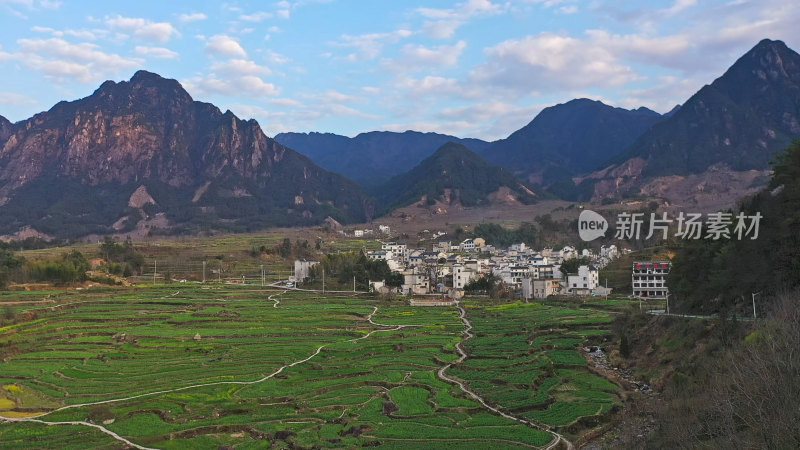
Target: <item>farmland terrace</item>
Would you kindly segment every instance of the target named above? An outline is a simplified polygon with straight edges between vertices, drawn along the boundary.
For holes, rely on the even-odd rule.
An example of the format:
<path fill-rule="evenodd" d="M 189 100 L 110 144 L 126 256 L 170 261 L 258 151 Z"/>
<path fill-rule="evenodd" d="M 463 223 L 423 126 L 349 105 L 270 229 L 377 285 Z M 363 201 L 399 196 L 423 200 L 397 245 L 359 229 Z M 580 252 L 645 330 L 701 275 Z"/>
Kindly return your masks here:
<path fill-rule="evenodd" d="M 231 286 L 187 285 L 173 287 L 102 288 L 68 292 L 3 294 L 0 304 L 17 319 L 0 329 L 0 448 L 217 448 L 221 446 L 253 447 L 349 447 L 378 444 L 390 448 L 457 447 L 529 448 L 555 445 L 553 431 L 574 442 L 600 428 L 620 406 L 620 387 L 592 373 L 577 347 L 608 334 L 610 312 L 537 304 L 467 299 L 459 303 L 472 326 L 469 340 L 457 306 L 428 308 L 410 307 L 405 302 Z M 444 374 L 481 398 L 483 404 L 459 386 L 436 376 L 447 365 Z M 467 357 L 460 357 L 455 345 L 460 344 Z"/>

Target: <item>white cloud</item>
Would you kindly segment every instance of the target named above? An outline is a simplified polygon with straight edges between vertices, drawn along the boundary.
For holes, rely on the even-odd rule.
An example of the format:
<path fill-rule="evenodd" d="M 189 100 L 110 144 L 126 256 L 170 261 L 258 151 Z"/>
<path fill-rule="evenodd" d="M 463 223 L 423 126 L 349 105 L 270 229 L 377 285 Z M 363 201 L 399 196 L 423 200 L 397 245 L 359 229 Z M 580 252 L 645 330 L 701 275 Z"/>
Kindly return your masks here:
<path fill-rule="evenodd" d="M 404 96 L 408 95 L 416 99 L 426 97 L 431 95 L 442 96 L 461 95 L 462 91 L 462 86 L 459 79 L 428 75 L 420 79 L 405 77 L 400 78 L 394 85 L 396 89 L 403 93 Z"/>
<path fill-rule="evenodd" d="M 211 67 L 212 71 L 224 74 L 230 76 L 257 75 L 267 75 L 271 74 L 271 71 L 268 67 L 259 65 L 253 61 L 242 59 L 230 59 L 232 60 L 223 61 L 214 63 Z"/>
<path fill-rule="evenodd" d="M 428 47 L 421 45 L 406 44 L 401 51 L 401 57 L 399 61 L 392 62 L 393 65 L 402 66 L 398 68 L 417 67 L 421 67 L 452 66 L 456 65 L 461 54 L 467 46 L 466 42 L 462 40 L 452 45 L 443 45 L 435 47 Z"/>
<path fill-rule="evenodd" d="M 237 40 L 227 35 L 215 35 L 208 39 L 206 46 L 206 51 L 217 56 L 236 57 L 245 57 L 248 55 Z"/>
<path fill-rule="evenodd" d="M 274 84 L 266 82 L 256 75 L 232 76 L 227 76 L 220 79 L 216 74 L 212 73 L 205 76 L 189 78 L 181 82 L 187 90 L 191 92 L 193 97 L 199 98 L 211 94 L 219 94 L 238 98 L 251 97 L 266 97 L 278 95 L 280 91 Z"/>
<path fill-rule="evenodd" d="M 265 51 L 264 59 L 269 62 L 275 64 L 284 64 L 292 60 L 289 57 L 269 49 Z"/>
<path fill-rule="evenodd" d="M 203 13 L 195 12 L 193 13 L 186 13 L 178 15 L 178 20 L 183 23 L 205 20 L 207 19 L 207 15 Z"/>
<path fill-rule="evenodd" d="M 30 105 L 38 103 L 37 100 L 19 93 L 11 92 L 0 92 L 0 104 L 14 106 L 19 106 Z"/>
<path fill-rule="evenodd" d="M 30 30 L 40 33 L 46 33 L 56 37 L 70 36 L 85 40 L 97 40 L 99 36 L 103 36 L 107 34 L 107 30 L 91 30 L 81 29 L 77 30 L 75 29 L 57 30 L 49 27 L 33 26 Z"/>
<path fill-rule="evenodd" d="M 0 0 L 0 5 L 4 4 L 25 6 L 26 7 L 33 10 L 42 9 L 57 9 L 61 6 L 62 2 L 54 0 Z"/>
<path fill-rule="evenodd" d="M 286 112 L 282 111 L 270 111 L 260 106 L 243 104 L 233 104 L 228 107 L 238 118 L 247 119 L 254 118 L 260 121 L 266 119 L 266 123 L 270 123 L 275 119 L 281 119 L 286 116 Z"/>
<path fill-rule="evenodd" d="M 684 10 L 697 4 L 697 0 L 675 0 L 672 6 L 662 11 L 663 14 L 667 16 L 672 16 Z"/>
<path fill-rule="evenodd" d="M 563 14 L 572 14 L 577 13 L 579 9 L 578 6 L 574 5 L 570 5 L 568 6 L 564 6 L 559 8 L 558 11 Z"/>
<path fill-rule="evenodd" d="M 298 107 L 302 105 L 299 101 L 293 99 L 285 98 L 271 98 L 267 100 L 270 104 L 285 107 Z"/>
<path fill-rule="evenodd" d="M 359 98 L 330 89 L 323 93 L 314 96 L 317 100 L 326 103 L 338 103 L 353 102 L 359 100 Z"/>
<path fill-rule="evenodd" d="M 102 51 L 99 46 L 89 43 L 73 44 L 59 38 L 50 38 L 48 39 L 21 39 L 17 41 L 21 50 L 16 56 L 23 64 L 36 70 L 42 71 L 47 76 L 57 78 L 72 78 L 82 82 L 94 81 L 108 75 L 116 74 L 122 71 L 141 66 L 144 60 L 137 58 L 128 58 Z"/>
<path fill-rule="evenodd" d="M 448 9 L 444 9 L 428 8 L 424 7 L 415 9 L 417 13 L 430 20 L 426 21 L 424 25 L 424 32 L 434 38 L 448 38 L 453 36 L 458 28 L 467 23 L 473 17 L 499 14 L 503 12 L 507 9 L 507 5 L 495 3 L 489 0 L 470 0 L 457 4 L 454 8 Z"/>
<path fill-rule="evenodd" d="M 162 43 L 168 42 L 174 35 L 179 35 L 178 31 L 170 22 L 154 22 L 148 19 L 140 18 L 134 18 L 118 15 L 114 17 L 107 17 L 105 20 L 106 24 L 113 29 L 120 30 L 133 33 L 134 36 L 146 40 Z"/>
<path fill-rule="evenodd" d="M 169 49 L 161 47 L 136 46 L 134 49 L 134 52 L 140 55 L 144 56 L 148 56 L 153 58 L 164 59 L 173 59 L 178 57 L 180 55 L 178 53 Z"/>
<path fill-rule="evenodd" d="M 381 54 L 384 45 L 388 43 L 395 43 L 404 38 L 411 36 L 412 32 L 406 29 L 399 29 L 392 32 L 386 33 L 370 33 L 358 35 L 351 35 L 345 34 L 341 36 L 342 41 L 330 43 L 333 45 L 343 47 L 354 47 L 357 51 L 348 55 L 348 60 L 368 60 L 376 58 Z"/>
<path fill-rule="evenodd" d="M 611 49 L 587 40 L 551 33 L 542 33 L 520 39 L 507 40 L 485 50 L 488 59 L 486 63 L 476 68 L 471 74 L 473 82 L 506 91 L 512 95 L 528 94 L 532 89 L 578 89 L 588 87 L 616 87 L 641 78 L 630 66 L 620 60 L 618 54 Z"/>
<path fill-rule="evenodd" d="M 240 20 L 252 22 L 260 22 L 266 19 L 272 18 L 274 15 L 271 13 L 263 11 L 259 11 L 251 14 L 244 14 L 239 16 Z"/>

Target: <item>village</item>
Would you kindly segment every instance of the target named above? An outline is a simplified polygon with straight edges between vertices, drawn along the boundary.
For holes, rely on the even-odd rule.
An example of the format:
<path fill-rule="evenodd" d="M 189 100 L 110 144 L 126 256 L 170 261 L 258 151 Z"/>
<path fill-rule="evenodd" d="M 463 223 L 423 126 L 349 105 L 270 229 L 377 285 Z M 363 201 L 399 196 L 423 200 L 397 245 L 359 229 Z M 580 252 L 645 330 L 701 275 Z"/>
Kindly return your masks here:
<path fill-rule="evenodd" d="M 550 248 L 534 249 L 521 242 L 506 248 L 497 248 L 486 243 L 485 239 L 476 236 L 457 243 L 447 240 L 436 240 L 426 248 L 415 248 L 399 241 L 382 241 L 380 250 L 364 250 L 364 254 L 372 260 L 385 261 L 392 272 L 402 274 L 403 283 L 399 286 L 387 286 L 385 280 L 371 280 L 369 284 L 372 292 L 420 296 L 435 295 L 458 299 L 471 289 L 470 284 L 487 277 L 491 277 L 516 296 L 525 299 L 543 299 L 549 296 L 570 295 L 583 295 L 608 296 L 612 289 L 600 282 L 599 271 L 623 253 L 630 253 L 631 249 L 619 249 L 615 244 L 601 246 L 598 252 L 588 249 L 579 250 L 569 245 L 559 249 Z M 623 294 L 646 298 L 665 298 L 667 294 L 666 277 L 669 272 L 669 262 L 635 262 L 632 268 L 632 293 Z M 289 279 L 290 287 L 300 287 L 309 275 L 309 270 L 319 262 L 305 259 L 294 262 L 294 276 Z M 353 236 L 360 237 L 372 235 L 371 230 L 354 230 Z M 380 234 L 388 234 L 388 227 L 381 225 Z M 434 239 L 446 235 L 442 232 L 433 234 Z M 571 260 L 567 268 L 561 266 Z"/>

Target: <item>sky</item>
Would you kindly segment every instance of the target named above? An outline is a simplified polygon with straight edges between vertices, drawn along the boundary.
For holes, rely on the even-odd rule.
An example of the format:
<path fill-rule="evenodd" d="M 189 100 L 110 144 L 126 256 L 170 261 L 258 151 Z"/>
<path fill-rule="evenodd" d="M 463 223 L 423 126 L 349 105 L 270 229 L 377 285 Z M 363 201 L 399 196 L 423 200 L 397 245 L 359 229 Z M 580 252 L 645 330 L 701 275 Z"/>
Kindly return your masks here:
<path fill-rule="evenodd" d="M 666 0 L 662 1 L 496 0 L 370 0 L 190 1 L 0 0 L 0 114 L 14 123 L 51 108 L 56 102 L 87 97 L 105 80 L 126 81 L 140 68 L 180 81 L 195 100 L 209 102 L 244 119 L 255 118 L 269 137 L 285 131 L 328 132 L 350 136 L 373 130 L 436 132 L 492 140 L 503 138 L 531 121 L 542 108 L 584 97 L 627 109 L 643 106 L 664 113 L 710 83 L 763 38 L 782 40 L 791 48 L 800 51 L 800 2 L 789 0 Z"/>

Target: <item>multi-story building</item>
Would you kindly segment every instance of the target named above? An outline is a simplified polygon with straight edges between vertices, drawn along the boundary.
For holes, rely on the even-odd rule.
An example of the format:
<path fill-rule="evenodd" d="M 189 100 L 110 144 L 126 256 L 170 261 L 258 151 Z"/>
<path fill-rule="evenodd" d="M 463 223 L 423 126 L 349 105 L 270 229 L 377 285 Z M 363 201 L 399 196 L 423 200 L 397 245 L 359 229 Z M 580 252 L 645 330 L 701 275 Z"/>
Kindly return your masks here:
<path fill-rule="evenodd" d="M 387 252 L 387 259 L 393 259 L 404 263 L 408 262 L 409 255 L 409 251 L 407 245 L 402 243 L 390 242 L 382 243 L 382 250 Z"/>
<path fill-rule="evenodd" d="M 310 269 L 320 263 L 319 261 L 315 261 L 303 259 L 299 259 L 294 261 L 294 280 L 301 282 L 305 281 L 305 279 L 309 277 Z"/>
<path fill-rule="evenodd" d="M 551 295 L 556 295 L 560 294 L 562 288 L 560 279 L 535 279 L 527 277 L 522 280 L 522 293 L 524 298 L 529 299 L 543 299 Z"/>
<path fill-rule="evenodd" d="M 648 298 L 666 298 L 668 294 L 668 290 L 666 282 L 670 270 L 671 264 L 669 261 L 647 261 L 643 262 L 634 262 L 632 266 L 632 287 L 633 295 L 637 297 Z"/>
<path fill-rule="evenodd" d="M 567 274 L 567 292 L 571 294 L 584 295 L 591 294 L 597 287 L 599 283 L 599 276 L 598 271 L 595 267 L 584 265 L 580 265 L 577 274 Z"/>

